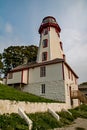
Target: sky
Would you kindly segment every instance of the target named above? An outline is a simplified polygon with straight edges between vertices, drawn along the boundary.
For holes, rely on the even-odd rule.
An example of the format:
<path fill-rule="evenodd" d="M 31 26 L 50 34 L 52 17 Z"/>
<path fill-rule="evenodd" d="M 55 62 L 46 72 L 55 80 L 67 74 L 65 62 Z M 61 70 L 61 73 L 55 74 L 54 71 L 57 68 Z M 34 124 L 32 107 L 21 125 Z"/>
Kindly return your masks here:
<path fill-rule="evenodd" d="M 86 82 L 87 82 L 87 34 L 87 0 L 0 0 L 0 52 L 1 54 L 4 50 L 4 49 L 10 46 L 14 46 L 19 45 L 19 46 L 24 45 L 24 46 L 31 45 L 39 45 L 39 41 L 40 37 L 38 31 L 39 28 L 43 18 L 47 16 L 51 16 L 55 17 L 61 29 L 61 34 L 60 34 L 63 45 L 64 52 L 66 56 L 67 63 L 69 64 L 79 77 L 78 81 L 79 83 Z"/>

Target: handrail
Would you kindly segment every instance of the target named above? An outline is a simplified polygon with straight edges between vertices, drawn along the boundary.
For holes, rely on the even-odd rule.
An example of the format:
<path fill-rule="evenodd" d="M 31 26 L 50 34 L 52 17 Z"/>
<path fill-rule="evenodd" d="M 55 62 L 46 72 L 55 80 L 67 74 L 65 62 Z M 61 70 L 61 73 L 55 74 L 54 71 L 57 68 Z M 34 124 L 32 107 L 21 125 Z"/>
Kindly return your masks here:
<path fill-rule="evenodd" d="M 71 98 L 74 99 L 79 99 L 81 102 L 86 103 L 87 103 L 87 96 L 86 98 L 85 94 L 78 90 L 72 90 L 71 93 Z"/>

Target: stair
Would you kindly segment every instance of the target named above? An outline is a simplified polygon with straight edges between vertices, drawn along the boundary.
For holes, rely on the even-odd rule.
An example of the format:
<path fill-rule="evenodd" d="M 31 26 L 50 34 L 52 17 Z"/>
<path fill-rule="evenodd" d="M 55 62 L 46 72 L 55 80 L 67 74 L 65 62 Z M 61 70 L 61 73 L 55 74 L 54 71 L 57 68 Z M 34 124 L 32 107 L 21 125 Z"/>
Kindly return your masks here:
<path fill-rule="evenodd" d="M 86 103 L 87 105 L 87 96 L 86 98 L 85 94 L 78 90 L 74 90 L 72 91 L 71 92 L 71 99 L 79 99 L 82 103 Z"/>

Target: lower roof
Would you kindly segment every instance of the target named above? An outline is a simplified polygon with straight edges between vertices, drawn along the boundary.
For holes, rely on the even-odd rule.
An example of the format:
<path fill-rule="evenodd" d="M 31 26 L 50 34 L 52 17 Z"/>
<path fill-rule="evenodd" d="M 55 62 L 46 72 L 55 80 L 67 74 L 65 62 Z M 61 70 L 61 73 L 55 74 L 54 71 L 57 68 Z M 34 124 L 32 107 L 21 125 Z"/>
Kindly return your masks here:
<path fill-rule="evenodd" d="M 26 69 L 30 69 L 31 68 L 43 66 L 48 65 L 60 63 L 64 63 L 72 72 L 78 79 L 78 77 L 76 73 L 75 73 L 65 60 L 63 59 L 56 58 L 56 59 L 48 61 L 38 63 L 36 62 L 29 63 L 27 64 L 23 64 L 12 69 L 9 73 L 11 72 L 15 72 L 20 71 Z"/>

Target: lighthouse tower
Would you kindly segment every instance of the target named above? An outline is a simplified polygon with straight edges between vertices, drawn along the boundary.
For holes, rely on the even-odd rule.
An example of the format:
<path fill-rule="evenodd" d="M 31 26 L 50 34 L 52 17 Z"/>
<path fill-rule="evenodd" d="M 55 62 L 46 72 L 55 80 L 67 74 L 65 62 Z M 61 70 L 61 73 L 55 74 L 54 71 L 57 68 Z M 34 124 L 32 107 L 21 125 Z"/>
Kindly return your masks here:
<path fill-rule="evenodd" d="M 60 39 L 60 34 L 61 30 L 58 24 L 59 23 L 57 23 L 55 18 L 51 16 L 47 16 L 49 17 L 46 17 L 43 19 L 39 29 L 40 39 L 39 47 L 38 51 L 37 60 L 38 64 L 40 62 L 44 62 L 52 60 L 57 58 L 61 59 L 65 59 L 65 56 L 63 50 L 62 43 Z"/>

